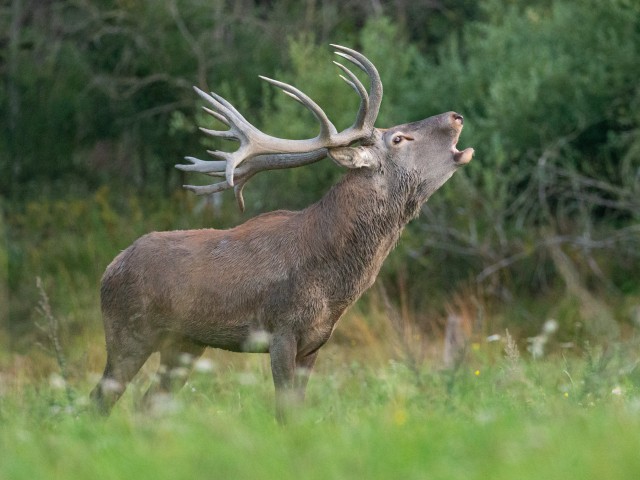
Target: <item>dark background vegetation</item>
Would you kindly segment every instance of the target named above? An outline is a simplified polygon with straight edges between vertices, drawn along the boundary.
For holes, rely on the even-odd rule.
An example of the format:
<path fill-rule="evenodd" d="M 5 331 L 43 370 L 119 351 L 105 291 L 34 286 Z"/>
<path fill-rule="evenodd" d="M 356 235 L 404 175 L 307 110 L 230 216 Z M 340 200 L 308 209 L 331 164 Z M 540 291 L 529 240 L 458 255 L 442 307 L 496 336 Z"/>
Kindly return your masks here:
<path fill-rule="evenodd" d="M 184 155 L 203 156 L 208 145 L 196 127 L 207 124 L 191 85 L 218 92 L 231 101 L 259 128 L 284 138 L 314 137 L 317 126 L 307 111 L 257 78 L 258 73 L 295 84 L 322 105 L 339 128 L 349 126 L 357 109 L 357 96 L 337 78 L 329 42 L 359 49 L 377 65 L 386 88 L 377 126 L 391 126 L 453 109 L 465 115 L 466 122 L 460 145 L 475 147 L 477 157 L 428 202 L 385 265 L 377 286 L 359 309 L 367 310 L 377 297 L 388 298 L 399 314 L 426 331 L 437 332 L 447 314 L 461 315 L 477 331 L 485 335 L 506 328 L 522 337 L 535 334 L 549 317 L 557 319 L 564 342 L 583 338 L 600 341 L 626 336 L 640 317 L 640 3 L 635 0 L 486 0 L 350 0 L 346 1 L 156 0 L 10 0 L 0 4 L 0 308 L 0 342 L 13 351 L 25 351 L 39 338 L 36 277 L 41 277 L 55 312 L 64 320 L 67 338 L 95 339 L 101 330 L 98 301 L 99 279 L 110 260 L 137 237 L 151 230 L 232 226 L 258 213 L 277 208 L 301 208 L 318 199 L 343 172 L 330 161 L 299 169 L 258 175 L 246 188 L 247 213 L 239 214 L 231 193 L 204 200 L 182 190 L 181 184 L 200 181 L 173 168 Z"/>

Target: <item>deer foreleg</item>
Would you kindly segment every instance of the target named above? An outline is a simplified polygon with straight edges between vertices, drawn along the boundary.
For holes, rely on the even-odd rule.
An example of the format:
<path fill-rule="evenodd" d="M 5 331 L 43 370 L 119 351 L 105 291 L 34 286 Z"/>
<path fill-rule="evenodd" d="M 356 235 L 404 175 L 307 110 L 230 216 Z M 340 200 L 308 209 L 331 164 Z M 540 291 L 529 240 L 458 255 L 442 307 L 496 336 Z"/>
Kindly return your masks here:
<path fill-rule="evenodd" d="M 276 417 L 279 423 L 284 423 L 286 420 L 287 412 L 292 404 L 295 400 L 294 391 L 294 381 L 296 365 L 297 345 L 296 339 L 291 335 L 275 335 L 271 342 L 270 347 L 271 368 L 275 387 Z"/>

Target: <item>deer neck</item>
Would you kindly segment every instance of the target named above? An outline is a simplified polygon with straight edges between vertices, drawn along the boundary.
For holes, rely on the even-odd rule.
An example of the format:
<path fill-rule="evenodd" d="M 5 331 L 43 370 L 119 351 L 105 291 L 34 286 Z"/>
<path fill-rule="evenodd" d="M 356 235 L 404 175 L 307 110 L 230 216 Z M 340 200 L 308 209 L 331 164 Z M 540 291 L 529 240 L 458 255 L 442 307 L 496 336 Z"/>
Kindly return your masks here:
<path fill-rule="evenodd" d="M 333 296 L 338 303 L 350 304 L 362 294 L 374 281 L 385 259 L 397 242 L 406 223 L 415 216 L 421 204 L 416 198 L 419 187 L 417 180 L 409 175 L 405 176 L 392 172 L 377 172 L 356 170 L 350 172 L 319 201 L 304 211 L 305 234 L 309 236 L 309 243 L 304 243 L 313 247 L 309 253 L 313 267 L 324 273 L 332 286 Z"/>
<path fill-rule="evenodd" d="M 382 171 L 374 171 L 362 169 L 349 171 L 322 199 L 308 209 L 310 214 L 322 220 L 324 229 L 336 238 L 344 237 L 346 232 L 361 232 L 361 241 L 374 243 L 390 236 L 397 237 L 407 223 L 417 215 L 427 196 L 416 175 L 392 165 Z"/>

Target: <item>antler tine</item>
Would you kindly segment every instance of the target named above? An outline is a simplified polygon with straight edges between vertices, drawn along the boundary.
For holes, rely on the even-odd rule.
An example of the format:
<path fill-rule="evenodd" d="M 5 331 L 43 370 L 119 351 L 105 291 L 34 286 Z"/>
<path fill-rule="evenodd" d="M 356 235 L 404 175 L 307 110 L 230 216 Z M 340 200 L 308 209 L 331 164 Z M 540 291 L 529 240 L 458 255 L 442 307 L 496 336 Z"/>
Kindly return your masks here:
<path fill-rule="evenodd" d="M 215 158 L 219 159 L 223 161 L 228 165 L 229 161 L 233 160 L 233 153 L 226 152 L 218 150 L 207 150 L 207 153 L 211 156 Z"/>
<path fill-rule="evenodd" d="M 243 130 L 238 127 L 242 126 L 246 130 L 256 130 L 255 127 L 246 120 L 238 111 L 234 106 L 225 99 L 219 95 L 213 92 L 209 92 L 212 98 L 226 109 L 226 114 L 231 122 L 230 127 L 239 132 L 242 136 Z"/>
<path fill-rule="evenodd" d="M 183 188 L 189 190 L 198 195 L 207 195 L 220 192 L 231 188 L 227 181 L 223 181 L 214 184 L 201 186 L 191 185 L 183 185 Z"/>
<path fill-rule="evenodd" d="M 382 83 L 378 72 L 375 66 L 365 56 L 358 52 L 349 48 L 335 44 L 330 45 L 339 51 L 334 52 L 353 63 L 361 69 L 366 72 L 370 79 L 369 101 L 367 105 L 362 101 L 361 106 L 357 119 L 363 118 L 361 128 L 354 124 L 354 128 L 360 128 L 369 129 L 373 127 L 379 111 L 383 93 Z"/>
<path fill-rule="evenodd" d="M 242 192 L 245 184 L 247 180 L 239 182 L 235 187 L 234 185 L 234 195 L 236 199 L 239 208 L 241 212 L 245 212 L 245 204 Z"/>
<path fill-rule="evenodd" d="M 188 156 L 184 159 L 192 163 L 191 165 L 187 164 L 178 164 L 174 166 L 180 170 L 195 172 L 208 174 L 212 172 L 224 171 L 226 166 L 226 161 L 222 160 L 218 161 L 207 161 L 198 159 L 198 158 Z"/>
<path fill-rule="evenodd" d="M 318 138 L 328 138 L 333 134 L 337 133 L 337 130 L 333 124 L 328 118 L 322 108 L 317 105 L 317 103 L 297 88 L 289 84 L 282 82 L 260 75 L 259 77 L 263 80 L 283 90 L 283 91 L 297 100 L 311 111 L 319 122 L 321 130 Z"/>
<path fill-rule="evenodd" d="M 250 135 L 258 131 L 251 123 L 247 121 L 241 113 L 231 104 L 225 99 L 214 92 L 207 94 L 203 92 L 199 92 L 203 98 L 216 108 L 217 111 L 226 119 L 225 123 L 238 135 L 240 141 L 247 142 Z"/>
<path fill-rule="evenodd" d="M 203 106 L 202 109 L 207 113 L 223 123 L 228 126 L 229 126 L 229 121 L 222 115 L 208 108 Z"/>
<path fill-rule="evenodd" d="M 345 53 L 337 51 L 334 51 L 335 54 L 344 58 L 355 64 L 357 66 L 362 70 L 366 72 L 365 68 L 358 60 L 351 56 Z"/>
<path fill-rule="evenodd" d="M 222 138 L 228 140 L 240 140 L 236 132 L 232 130 L 228 130 L 224 131 L 208 129 L 203 127 L 199 127 L 199 130 L 206 134 L 210 136 Z"/>
<path fill-rule="evenodd" d="M 361 99 L 361 103 L 359 109 L 356 119 L 354 123 L 354 127 L 359 129 L 363 127 L 366 112 L 369 110 L 369 96 L 364 86 L 351 70 L 350 70 L 345 66 L 336 61 L 332 62 L 349 76 L 349 80 L 342 75 L 339 76 L 358 93 Z"/>
<path fill-rule="evenodd" d="M 368 99 L 368 94 L 365 87 L 350 69 L 338 62 L 334 61 L 332 62 L 350 77 L 347 80 L 344 76 L 340 75 L 341 78 L 350 85 L 358 92 L 361 97 Z"/>
<path fill-rule="evenodd" d="M 226 172 L 227 160 L 209 161 L 201 160 L 194 157 L 186 156 L 185 159 L 193 164 L 191 165 L 178 164 L 174 166 L 183 171 L 192 171 L 206 174 L 207 175 L 215 177 L 224 177 Z M 183 188 L 187 189 L 198 195 L 208 195 L 223 191 L 232 187 L 226 180 L 224 181 L 204 186 L 190 185 L 183 185 Z"/>
<path fill-rule="evenodd" d="M 195 86 L 194 85 L 193 89 L 204 101 L 213 106 L 215 110 L 212 110 L 204 106 L 203 109 L 216 118 L 220 120 L 224 123 L 228 125 L 230 121 L 228 109 L 213 96 L 213 92 L 210 94 L 206 92 Z"/>
<path fill-rule="evenodd" d="M 219 95 L 213 92 L 206 93 L 197 87 L 192 87 L 200 97 L 212 106 L 214 107 L 214 111 L 207 109 L 206 110 L 224 123 L 228 125 L 232 128 L 238 124 L 249 125 L 249 124 L 239 112 L 227 101 Z"/>

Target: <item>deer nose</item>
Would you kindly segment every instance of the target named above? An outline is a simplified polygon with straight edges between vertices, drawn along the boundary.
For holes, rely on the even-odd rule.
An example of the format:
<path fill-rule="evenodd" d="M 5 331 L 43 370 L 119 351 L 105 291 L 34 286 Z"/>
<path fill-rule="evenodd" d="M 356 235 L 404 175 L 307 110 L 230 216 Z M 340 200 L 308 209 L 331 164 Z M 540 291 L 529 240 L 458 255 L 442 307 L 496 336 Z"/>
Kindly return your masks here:
<path fill-rule="evenodd" d="M 458 125 L 463 125 L 464 119 L 462 115 L 455 113 L 453 113 L 452 116 L 453 122 Z"/>

